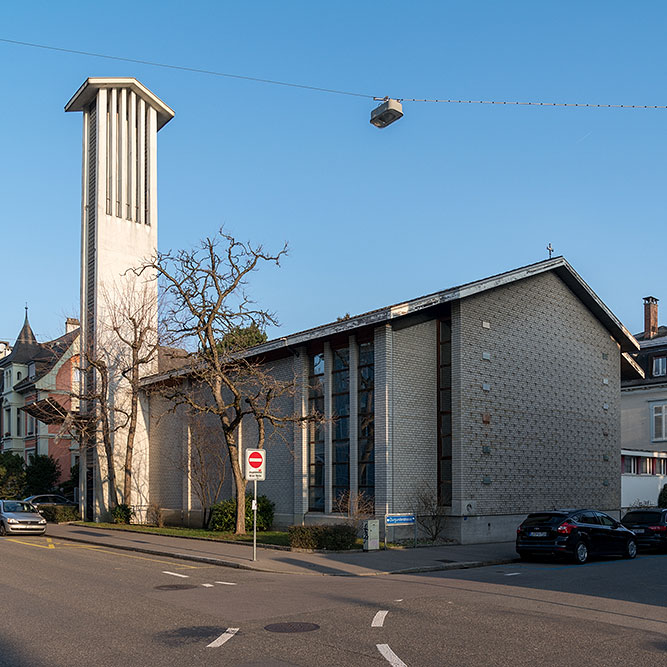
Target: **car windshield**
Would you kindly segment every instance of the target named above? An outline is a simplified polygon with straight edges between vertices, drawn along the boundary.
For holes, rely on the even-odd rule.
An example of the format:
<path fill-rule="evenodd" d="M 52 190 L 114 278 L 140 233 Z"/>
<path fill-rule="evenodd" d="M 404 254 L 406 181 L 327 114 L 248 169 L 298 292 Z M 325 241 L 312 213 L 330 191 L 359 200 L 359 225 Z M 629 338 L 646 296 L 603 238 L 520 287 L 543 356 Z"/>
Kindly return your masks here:
<path fill-rule="evenodd" d="M 5 512 L 16 513 L 34 513 L 35 509 L 30 503 L 18 501 L 3 501 L 3 508 Z"/>
<path fill-rule="evenodd" d="M 545 512 L 539 513 L 530 514 L 524 521 L 522 525 L 525 526 L 533 526 L 556 525 L 561 523 L 566 517 L 566 515 L 562 513 Z"/>
<path fill-rule="evenodd" d="M 624 523 L 628 522 L 630 523 L 650 525 L 653 524 L 657 524 L 661 522 L 662 514 L 661 512 L 654 512 L 639 511 L 635 512 L 630 512 L 624 516 L 623 521 Z"/>

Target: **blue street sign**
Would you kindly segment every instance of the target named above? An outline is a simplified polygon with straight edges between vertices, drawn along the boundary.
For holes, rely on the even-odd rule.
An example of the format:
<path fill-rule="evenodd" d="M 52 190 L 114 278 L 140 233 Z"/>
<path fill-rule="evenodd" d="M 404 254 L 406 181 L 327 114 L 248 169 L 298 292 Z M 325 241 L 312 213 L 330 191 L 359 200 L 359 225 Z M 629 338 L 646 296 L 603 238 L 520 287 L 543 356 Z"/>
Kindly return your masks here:
<path fill-rule="evenodd" d="M 385 520 L 387 526 L 410 525 L 414 525 L 416 520 L 414 514 L 402 513 L 398 514 L 387 514 Z"/>

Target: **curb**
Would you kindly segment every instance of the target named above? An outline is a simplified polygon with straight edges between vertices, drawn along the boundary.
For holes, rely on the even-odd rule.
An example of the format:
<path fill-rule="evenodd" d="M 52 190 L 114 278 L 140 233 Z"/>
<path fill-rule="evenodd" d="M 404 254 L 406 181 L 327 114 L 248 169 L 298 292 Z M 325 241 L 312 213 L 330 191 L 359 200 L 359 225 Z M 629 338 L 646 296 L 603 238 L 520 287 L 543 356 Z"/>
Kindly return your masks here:
<path fill-rule="evenodd" d="M 195 562 L 236 569 L 286 575 L 295 575 L 351 577 L 367 577 L 387 575 L 424 573 L 440 571 L 475 568 L 514 563 L 519 559 L 501 559 L 481 561 L 464 561 L 431 566 L 423 566 L 358 574 L 346 573 L 287 572 L 280 570 L 266 568 L 220 559 L 144 548 L 135 546 L 115 545 L 73 537 L 60 535 L 56 538 L 64 540 L 120 550 Z"/>

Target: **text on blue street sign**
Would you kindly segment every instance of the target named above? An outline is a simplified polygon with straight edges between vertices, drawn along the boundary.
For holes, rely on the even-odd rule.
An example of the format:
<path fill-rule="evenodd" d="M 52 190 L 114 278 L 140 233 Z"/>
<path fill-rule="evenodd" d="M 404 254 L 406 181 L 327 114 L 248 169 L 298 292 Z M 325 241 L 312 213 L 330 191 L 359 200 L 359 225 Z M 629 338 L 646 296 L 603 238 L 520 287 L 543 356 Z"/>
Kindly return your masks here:
<path fill-rule="evenodd" d="M 387 514 L 385 519 L 386 521 L 386 525 L 411 525 L 415 524 L 415 514 Z"/>

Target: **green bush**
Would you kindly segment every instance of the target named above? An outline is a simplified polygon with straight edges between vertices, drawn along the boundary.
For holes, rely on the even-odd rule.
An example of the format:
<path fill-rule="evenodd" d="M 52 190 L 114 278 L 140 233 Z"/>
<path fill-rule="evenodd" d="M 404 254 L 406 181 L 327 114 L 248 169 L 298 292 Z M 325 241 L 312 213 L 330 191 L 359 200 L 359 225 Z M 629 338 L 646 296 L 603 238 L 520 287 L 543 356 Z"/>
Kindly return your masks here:
<path fill-rule="evenodd" d="M 667 484 L 665 484 L 660 492 L 659 496 L 658 497 L 658 506 L 662 508 L 667 508 Z"/>
<path fill-rule="evenodd" d="M 129 524 L 131 520 L 135 515 L 135 513 L 131 506 L 124 504 L 119 504 L 111 510 L 112 519 L 114 524 Z"/>
<path fill-rule="evenodd" d="M 210 510 L 210 520 L 208 528 L 213 531 L 228 532 L 234 532 L 236 527 L 236 499 L 232 498 L 213 505 Z M 270 530 L 273 523 L 275 505 L 264 494 L 257 498 L 258 511 L 257 512 L 257 527 L 258 531 L 263 531 Z M 253 527 L 252 496 L 246 494 L 246 506 L 245 525 L 246 531 L 251 531 Z"/>
<path fill-rule="evenodd" d="M 353 525 L 347 524 L 334 524 L 330 525 L 289 526 L 289 540 L 291 548 L 312 549 L 339 550 L 348 550 L 355 547 L 357 538 L 356 529 Z"/>
<path fill-rule="evenodd" d="M 76 521 L 80 519 L 77 508 L 70 506 L 44 506 L 40 509 L 40 513 L 48 522 L 55 523 L 61 523 L 71 521 Z"/>

